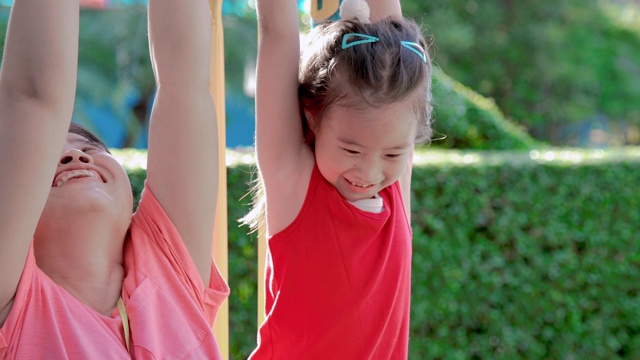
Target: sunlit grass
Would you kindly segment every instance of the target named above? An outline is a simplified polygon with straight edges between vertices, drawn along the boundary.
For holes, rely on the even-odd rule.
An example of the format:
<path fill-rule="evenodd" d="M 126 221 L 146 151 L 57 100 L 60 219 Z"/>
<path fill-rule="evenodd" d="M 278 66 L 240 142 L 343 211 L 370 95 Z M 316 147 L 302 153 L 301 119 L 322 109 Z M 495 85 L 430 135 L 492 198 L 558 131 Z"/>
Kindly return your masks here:
<path fill-rule="evenodd" d="M 478 151 L 448 150 L 420 148 L 415 151 L 414 158 L 414 165 L 447 164 L 452 166 L 516 164 L 541 163 L 563 165 L 574 165 L 623 161 L 640 162 L 640 147 L 624 147 L 608 149 L 556 148 L 535 149 L 524 151 Z M 134 169 L 138 168 L 147 169 L 146 150 L 134 149 L 112 149 L 113 156 L 126 168 Z M 242 149 L 227 149 L 225 156 L 227 166 L 247 165 L 255 164 L 255 157 L 251 147 Z"/>
<path fill-rule="evenodd" d="M 476 165 L 498 165 L 503 164 L 520 165 L 530 163 L 541 163 L 561 165 L 572 165 L 601 163 L 623 161 L 640 162 L 640 147 L 623 147 L 625 148 L 604 149 L 560 148 L 554 148 L 534 149 L 526 151 L 470 151 L 418 149 L 414 155 L 414 165 L 447 164 L 453 166 Z"/>
<path fill-rule="evenodd" d="M 146 170 L 147 166 L 147 151 L 143 149 L 110 149 L 114 157 L 126 168 L 141 168 Z M 247 165 L 254 163 L 254 154 L 252 148 L 247 148 L 243 149 L 227 149 L 225 154 L 226 166 L 233 166 L 243 164 Z"/>

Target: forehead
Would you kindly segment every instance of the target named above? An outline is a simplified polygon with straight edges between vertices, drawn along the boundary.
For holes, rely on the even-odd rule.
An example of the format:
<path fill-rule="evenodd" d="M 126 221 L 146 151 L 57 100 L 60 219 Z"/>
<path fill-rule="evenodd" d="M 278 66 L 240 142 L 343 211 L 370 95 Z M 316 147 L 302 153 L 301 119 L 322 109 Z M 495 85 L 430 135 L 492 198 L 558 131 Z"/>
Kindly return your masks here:
<path fill-rule="evenodd" d="M 328 135 L 343 143 L 370 147 L 391 148 L 401 149 L 413 146 L 418 124 L 418 118 L 414 110 L 408 102 L 401 102 L 392 104 L 374 107 L 370 106 L 357 108 L 335 105 L 328 111 L 322 125 L 322 129 L 318 135 L 323 136 Z"/>

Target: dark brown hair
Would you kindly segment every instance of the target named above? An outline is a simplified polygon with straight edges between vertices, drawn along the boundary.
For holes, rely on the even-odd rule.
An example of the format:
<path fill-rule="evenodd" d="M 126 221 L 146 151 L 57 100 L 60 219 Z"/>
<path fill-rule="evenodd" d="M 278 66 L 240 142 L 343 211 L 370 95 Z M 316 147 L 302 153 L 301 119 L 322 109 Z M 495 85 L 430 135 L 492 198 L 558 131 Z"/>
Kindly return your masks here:
<path fill-rule="evenodd" d="M 320 126 L 324 115 L 331 106 L 336 104 L 358 107 L 367 106 L 378 107 L 410 99 L 419 122 L 415 142 L 420 143 L 430 141 L 432 136 L 431 73 L 431 62 L 429 58 L 427 44 L 418 25 L 410 19 L 387 18 L 373 23 L 363 23 L 356 20 L 340 20 L 319 24 L 308 35 L 308 42 L 301 52 L 298 93 L 301 106 L 300 110 L 305 138 L 309 145 L 313 146 L 315 139 L 305 115 L 305 110 L 314 116 L 315 126 Z M 253 209 L 239 221 L 256 230 L 264 223 L 265 207 L 265 196 L 262 181 L 258 175 L 251 192 L 253 199 Z M 364 35 L 378 38 L 375 42 L 362 43 L 344 48 L 342 45 L 344 37 L 350 34 Z M 410 42 L 418 45 L 422 49 L 413 48 L 425 57 L 402 45 L 402 42 Z"/>
<path fill-rule="evenodd" d="M 418 25 L 410 19 L 388 18 L 374 23 L 363 23 L 352 20 L 343 20 L 321 24 L 312 30 L 308 37 L 309 42 L 303 49 L 299 71 L 299 96 L 303 109 L 314 115 L 314 121 L 322 121 L 323 115 L 331 105 L 339 103 L 349 106 L 383 106 L 411 98 L 414 109 L 420 122 L 415 142 L 425 142 L 430 140 L 432 135 L 431 122 L 431 64 L 427 51 L 427 44 Z M 378 41 L 359 44 L 342 49 L 343 37 L 350 34 L 360 34 L 375 37 Z M 422 49 L 415 49 L 423 53 L 425 61 L 417 53 L 402 45 L 403 41 L 418 44 Z M 305 132 L 310 129 L 302 113 Z"/>
<path fill-rule="evenodd" d="M 81 136 L 89 141 L 96 146 L 104 150 L 109 153 L 110 153 L 107 146 L 94 134 L 90 131 L 84 127 L 76 123 L 71 122 L 68 133 L 72 133 Z"/>

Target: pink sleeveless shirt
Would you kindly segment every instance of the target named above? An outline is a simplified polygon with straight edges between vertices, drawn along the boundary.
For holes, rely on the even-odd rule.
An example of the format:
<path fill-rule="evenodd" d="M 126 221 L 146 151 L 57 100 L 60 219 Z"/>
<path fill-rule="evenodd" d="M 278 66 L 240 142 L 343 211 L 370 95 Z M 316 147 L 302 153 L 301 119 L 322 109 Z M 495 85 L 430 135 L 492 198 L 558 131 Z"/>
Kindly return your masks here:
<path fill-rule="evenodd" d="M 30 250 L 11 310 L 0 332 L 0 359 L 153 359 L 221 359 L 211 328 L 219 306 L 229 294 L 228 286 L 212 262 L 210 283 L 205 286 L 192 260 L 177 231 L 149 189 L 145 187 L 138 211 L 133 217 L 129 238 L 125 243 L 125 277 L 123 285 L 123 299 L 126 306 L 131 330 L 130 353 L 126 349 L 121 318 L 116 308 L 110 316 L 104 316 L 73 297 L 37 267 L 32 248 Z"/>
<path fill-rule="evenodd" d="M 408 354 L 411 266 L 411 229 L 405 212 L 399 182 L 394 183 L 379 193 L 385 203 L 382 213 L 371 213 L 358 209 L 342 197 L 333 186 L 324 179 L 316 166 L 313 172 L 304 204 L 299 214 L 292 224 L 268 240 L 266 279 L 266 318 L 259 331 L 258 345 L 250 359 L 406 359 Z"/>

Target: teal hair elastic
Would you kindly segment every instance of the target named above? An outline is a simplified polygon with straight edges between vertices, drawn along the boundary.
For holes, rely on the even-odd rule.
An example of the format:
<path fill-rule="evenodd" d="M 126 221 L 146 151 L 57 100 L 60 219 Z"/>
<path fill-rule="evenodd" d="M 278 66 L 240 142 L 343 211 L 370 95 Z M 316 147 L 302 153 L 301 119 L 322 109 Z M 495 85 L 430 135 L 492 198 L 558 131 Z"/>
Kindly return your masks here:
<path fill-rule="evenodd" d="M 423 61 L 423 62 L 427 63 L 427 59 L 426 57 L 425 50 L 418 44 L 414 42 L 405 41 L 401 41 L 401 45 L 406 48 L 417 54 Z"/>
<path fill-rule="evenodd" d="M 367 43 L 371 43 L 379 41 L 379 38 L 373 36 L 357 33 L 353 33 L 349 34 L 345 34 L 343 37 L 342 45 L 342 49 L 346 49 L 353 46 L 360 44 Z M 355 40 L 350 42 L 347 40 L 354 37 L 359 38 L 359 40 Z"/>
<path fill-rule="evenodd" d="M 365 34 L 355 33 L 350 34 L 346 34 L 343 36 L 342 45 L 341 44 L 342 49 L 346 49 L 353 46 L 366 43 L 374 43 L 379 41 L 379 38 Z M 426 53 L 422 46 L 414 42 L 406 41 L 401 41 L 401 45 L 406 48 L 418 55 L 422 59 L 424 63 L 427 63 Z M 352 41 L 348 42 L 350 38 Z"/>

